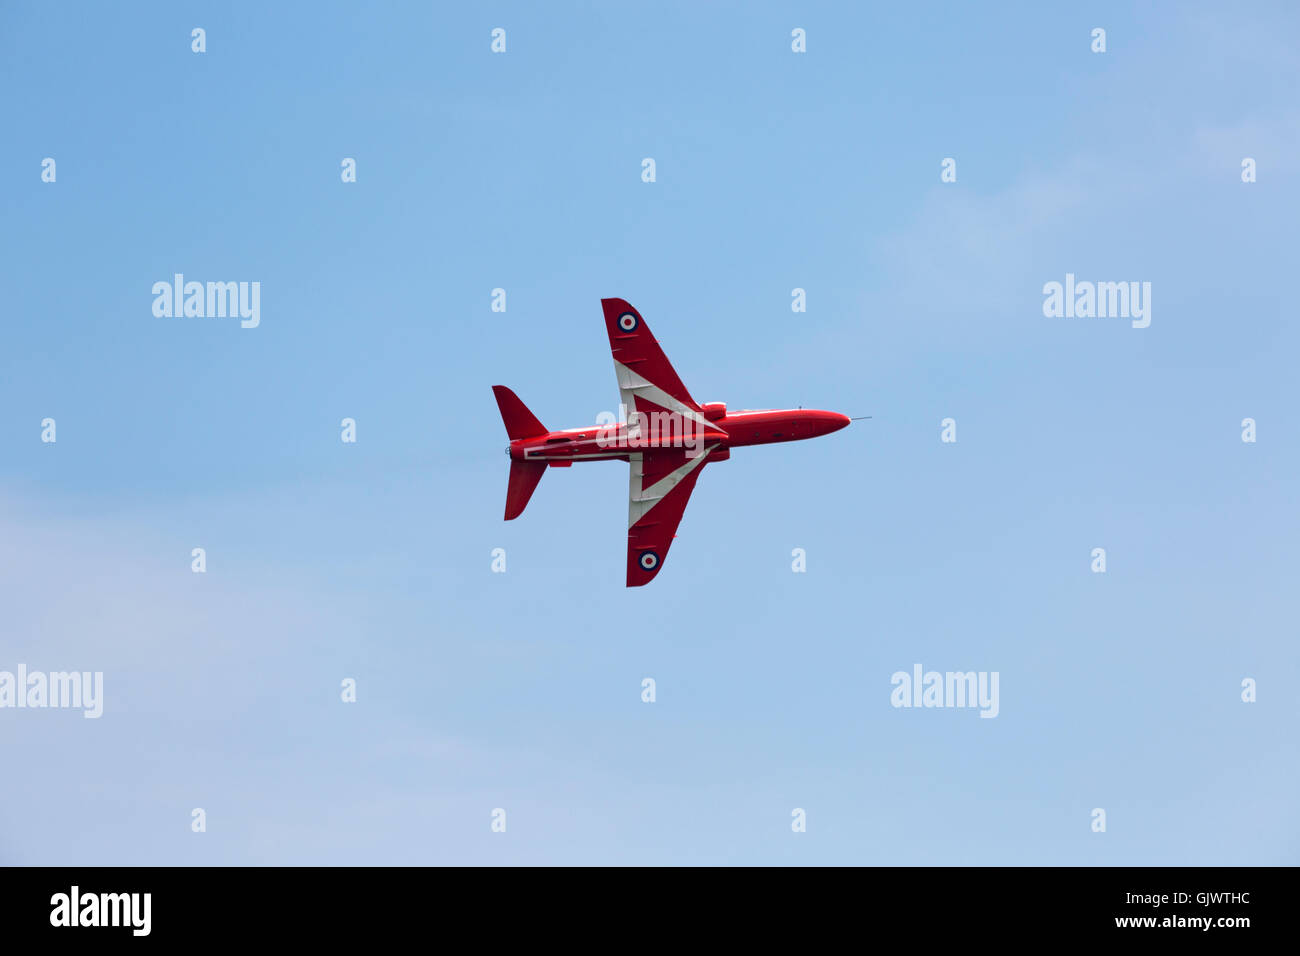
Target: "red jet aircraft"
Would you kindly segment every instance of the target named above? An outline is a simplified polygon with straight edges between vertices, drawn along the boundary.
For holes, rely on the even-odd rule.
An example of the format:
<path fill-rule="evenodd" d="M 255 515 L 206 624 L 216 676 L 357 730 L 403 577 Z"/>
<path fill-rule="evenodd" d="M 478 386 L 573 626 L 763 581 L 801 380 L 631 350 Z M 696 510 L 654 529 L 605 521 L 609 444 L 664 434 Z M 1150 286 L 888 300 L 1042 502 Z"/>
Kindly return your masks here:
<path fill-rule="evenodd" d="M 508 387 L 492 386 L 511 443 L 507 449 L 511 461 L 504 520 L 520 516 L 547 467 L 570 467 L 574 461 L 628 460 L 630 472 L 626 586 L 645 586 L 660 571 L 699 474 L 706 463 L 727 460 L 731 447 L 793 441 L 823 435 L 846 427 L 852 419 L 836 412 L 805 409 L 727 411 L 723 402 L 696 404 L 638 311 L 621 298 L 601 300 L 622 401 L 628 417 L 625 423 L 549 431 Z"/>

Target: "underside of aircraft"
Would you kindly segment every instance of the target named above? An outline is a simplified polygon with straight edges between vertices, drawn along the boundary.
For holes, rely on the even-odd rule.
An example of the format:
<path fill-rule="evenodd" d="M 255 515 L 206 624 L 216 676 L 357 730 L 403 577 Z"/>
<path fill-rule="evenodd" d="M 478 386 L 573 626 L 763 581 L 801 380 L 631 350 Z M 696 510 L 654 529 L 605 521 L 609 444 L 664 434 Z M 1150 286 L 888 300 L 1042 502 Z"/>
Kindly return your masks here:
<path fill-rule="evenodd" d="M 635 587 L 649 583 L 661 570 L 693 489 L 706 464 L 728 459 L 732 447 L 799 440 L 823 435 L 847 426 L 851 419 L 839 413 L 810 409 L 728 411 L 722 402 L 699 404 L 691 397 L 640 314 L 626 300 L 611 298 L 601 300 L 626 421 L 550 432 L 510 389 L 492 386 L 511 443 L 507 450 L 511 460 L 504 519 L 516 519 L 524 510 L 547 467 L 570 467 L 574 462 L 617 459 L 630 463 L 626 586 Z"/>

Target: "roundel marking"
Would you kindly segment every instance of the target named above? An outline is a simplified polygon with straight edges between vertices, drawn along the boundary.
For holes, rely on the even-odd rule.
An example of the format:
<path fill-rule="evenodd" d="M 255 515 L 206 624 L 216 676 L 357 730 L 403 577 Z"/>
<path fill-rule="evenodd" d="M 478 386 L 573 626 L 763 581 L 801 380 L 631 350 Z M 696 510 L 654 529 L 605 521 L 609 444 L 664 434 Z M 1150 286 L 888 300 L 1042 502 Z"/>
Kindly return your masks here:
<path fill-rule="evenodd" d="M 637 317 L 631 313 L 624 313 L 619 317 L 618 322 L 619 328 L 626 332 L 630 332 L 635 330 L 639 324 Z"/>
<path fill-rule="evenodd" d="M 655 551 L 644 551 L 639 557 L 638 562 L 641 568 L 646 571 L 650 571 L 655 569 L 659 562 L 659 558 Z"/>

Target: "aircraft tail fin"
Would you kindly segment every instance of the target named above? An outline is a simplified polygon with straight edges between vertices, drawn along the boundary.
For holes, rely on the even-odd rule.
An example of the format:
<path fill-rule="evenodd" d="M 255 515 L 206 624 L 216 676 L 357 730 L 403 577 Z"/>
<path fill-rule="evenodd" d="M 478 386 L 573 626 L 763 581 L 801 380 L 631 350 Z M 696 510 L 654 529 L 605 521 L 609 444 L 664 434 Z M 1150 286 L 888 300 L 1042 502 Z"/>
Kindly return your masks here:
<path fill-rule="evenodd" d="M 548 430 L 510 389 L 497 384 L 493 389 L 508 436 L 512 441 L 546 434 Z M 531 495 L 531 487 L 535 485 L 535 480 L 529 490 Z"/>
<path fill-rule="evenodd" d="M 511 520 L 519 516 L 524 510 L 547 467 L 546 462 L 528 462 L 511 460 L 505 512 L 505 520 Z"/>

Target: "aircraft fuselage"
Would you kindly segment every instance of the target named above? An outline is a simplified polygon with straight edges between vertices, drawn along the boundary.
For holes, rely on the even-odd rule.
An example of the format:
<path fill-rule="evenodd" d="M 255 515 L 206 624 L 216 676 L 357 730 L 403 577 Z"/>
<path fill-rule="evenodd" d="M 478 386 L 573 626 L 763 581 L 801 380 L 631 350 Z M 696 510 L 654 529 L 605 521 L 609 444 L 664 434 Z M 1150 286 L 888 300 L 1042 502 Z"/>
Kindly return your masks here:
<path fill-rule="evenodd" d="M 831 411 L 803 408 L 729 412 L 706 422 L 677 420 L 660 428 L 651 420 L 630 431 L 627 422 L 609 426 L 594 425 L 551 432 L 541 436 L 513 441 L 506 451 L 513 460 L 548 463 L 562 468 L 576 461 L 627 460 L 630 454 L 647 448 L 702 448 L 702 443 L 714 447 L 713 458 L 725 458 L 728 448 L 802 440 L 831 433 L 847 426 L 851 422 L 847 416 Z"/>

